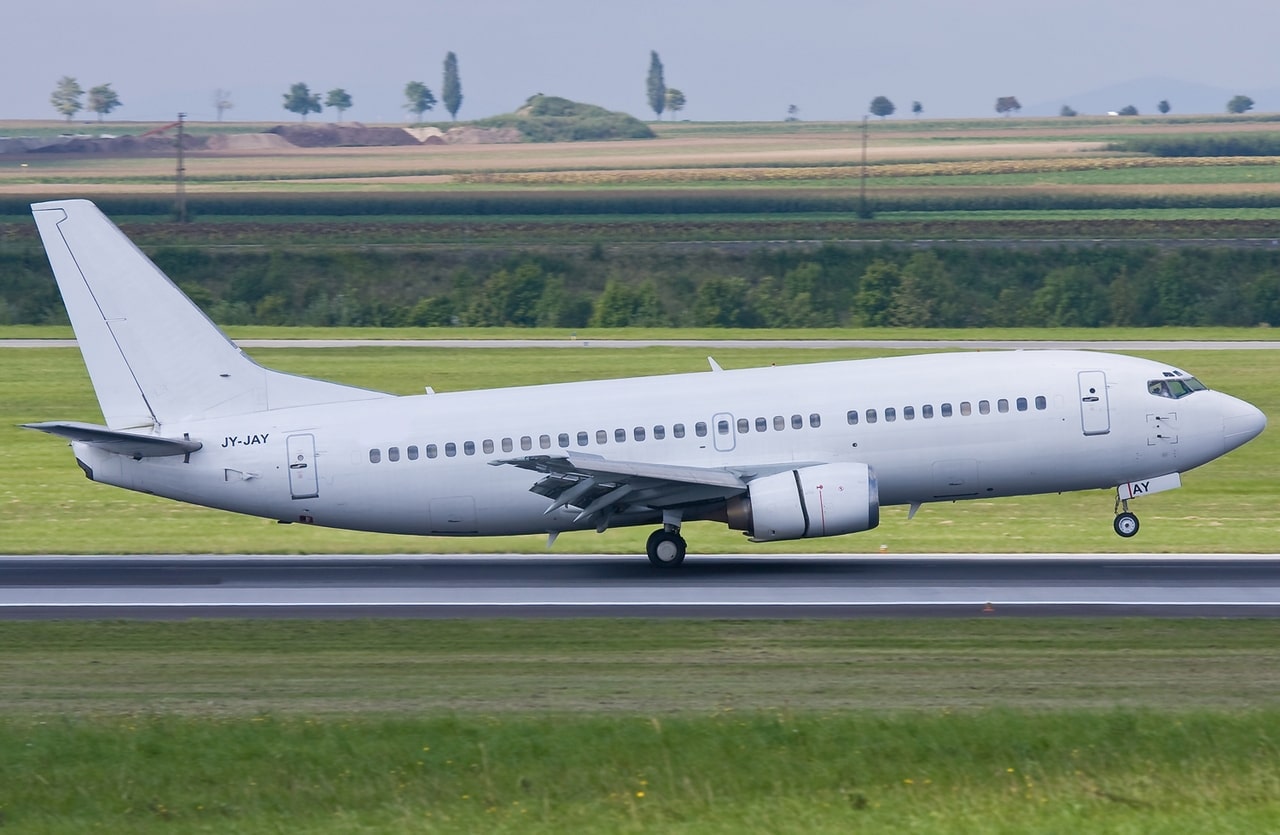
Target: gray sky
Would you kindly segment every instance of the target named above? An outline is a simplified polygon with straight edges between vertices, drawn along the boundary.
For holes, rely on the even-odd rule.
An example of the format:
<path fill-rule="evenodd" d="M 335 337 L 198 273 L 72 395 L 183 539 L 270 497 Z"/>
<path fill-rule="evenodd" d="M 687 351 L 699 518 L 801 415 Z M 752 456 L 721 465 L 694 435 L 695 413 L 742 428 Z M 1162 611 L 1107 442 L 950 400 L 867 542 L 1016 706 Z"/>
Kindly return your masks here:
<path fill-rule="evenodd" d="M 11 6 L 0 56 L 0 118 L 57 118 L 48 100 L 59 76 L 73 75 L 84 88 L 110 82 L 124 103 L 112 116 L 125 120 L 169 120 L 182 109 L 194 120 L 214 119 L 213 91 L 229 88 L 235 105 L 227 119 L 289 121 L 298 118 L 281 107 L 289 85 L 302 80 L 316 93 L 344 87 L 355 101 L 345 118 L 369 122 L 404 122 L 403 86 L 418 79 L 440 96 L 443 57 L 450 49 L 458 55 L 464 98 L 460 118 L 477 118 L 512 111 L 534 92 L 558 95 L 650 118 L 644 84 L 651 48 L 662 56 L 667 85 L 683 90 L 689 103 L 680 116 L 693 120 L 780 120 L 794 103 L 805 120 L 861 118 L 872 96 L 887 95 L 905 116 L 913 99 L 922 102 L 926 117 L 992 116 L 995 97 L 1015 94 L 1025 107 L 1136 79 L 1156 77 L 1205 84 L 1259 97 L 1252 91 L 1280 88 L 1280 4 L 1272 0 L 1217 0 L 1209 4 L 1159 0 L 763 0 L 612 3 L 602 0 L 360 0 L 346 4 L 293 0 L 117 0 L 69 3 L 4 1 Z M 1258 99 L 1258 110 L 1280 110 L 1280 103 Z M 448 119 L 441 104 L 428 118 Z"/>

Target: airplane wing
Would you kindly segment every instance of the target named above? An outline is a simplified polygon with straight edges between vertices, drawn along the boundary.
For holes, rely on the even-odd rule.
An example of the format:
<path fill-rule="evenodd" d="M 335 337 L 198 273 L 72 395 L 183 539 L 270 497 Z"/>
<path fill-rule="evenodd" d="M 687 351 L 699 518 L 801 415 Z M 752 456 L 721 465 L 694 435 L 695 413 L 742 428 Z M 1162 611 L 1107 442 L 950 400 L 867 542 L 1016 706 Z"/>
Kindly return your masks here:
<path fill-rule="evenodd" d="M 583 453 L 569 453 L 561 456 L 537 455 L 493 461 L 494 466 L 508 465 L 546 474 L 530 491 L 554 500 L 544 513 L 549 514 L 567 505 L 581 510 L 574 522 L 594 522 L 599 530 L 607 529 L 611 515 L 686 507 L 723 499 L 746 492 L 748 483 L 753 477 L 795 467 L 795 463 L 761 468 L 705 468 L 630 461 L 618 461 Z"/>
<path fill-rule="evenodd" d="M 29 424 L 21 424 L 23 428 L 33 429 L 95 446 L 110 452 L 135 458 L 172 456 L 189 454 L 202 448 L 202 443 L 188 438 L 181 439 L 130 433 L 91 424 L 75 422 L 45 422 Z"/>

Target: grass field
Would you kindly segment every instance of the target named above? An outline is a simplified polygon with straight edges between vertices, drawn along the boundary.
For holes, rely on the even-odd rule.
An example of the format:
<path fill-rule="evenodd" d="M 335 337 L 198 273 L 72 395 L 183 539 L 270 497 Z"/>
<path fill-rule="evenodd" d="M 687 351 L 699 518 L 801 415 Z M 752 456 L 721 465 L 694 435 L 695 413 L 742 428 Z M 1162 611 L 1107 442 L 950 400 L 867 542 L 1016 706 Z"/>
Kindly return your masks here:
<path fill-rule="evenodd" d="M 422 621 L 1 624 L 0 817 L 17 832 L 319 832 L 846 832 L 851 830 L 925 832 L 1268 832 L 1280 817 L 1280 715 L 1274 707 L 1276 652 L 1270 624 L 1250 621 L 994 621 L 928 622 Z"/>
<path fill-rule="evenodd" d="M 7 394 L 0 406 L 0 439 L 6 454 L 0 460 L 0 548 L 10 553 L 391 553 L 501 551 L 542 552 L 545 537 L 462 539 L 399 537 L 280 525 L 267 521 L 197 508 L 86 482 L 62 442 L 15 426 L 48 419 L 100 420 L 91 389 L 75 348 L 8 350 L 0 370 L 0 386 Z M 1273 552 L 1280 537 L 1280 488 L 1271 476 L 1280 466 L 1280 446 L 1273 428 L 1243 449 L 1186 476 L 1184 489 L 1146 499 L 1134 506 L 1144 522 L 1142 533 L 1130 541 L 1117 538 L 1110 529 L 1113 494 L 1108 491 L 928 505 L 910 522 L 903 507 L 887 509 L 877 530 L 855 536 L 755 546 L 719 525 L 701 522 L 687 527 L 691 553 L 816 551 L 833 553 L 906 552 L 1234 552 Z M 347 349 L 263 349 L 252 352 L 264 365 L 398 393 L 416 393 L 429 384 L 437 391 L 705 370 L 706 348 L 603 350 L 564 348 L 470 350 L 376 347 Z M 1280 413 L 1280 352 L 1266 351 L 1162 352 L 1158 355 L 1193 372 L 1211 385 L 1251 401 L 1272 416 Z M 714 350 L 715 358 L 726 368 L 905 353 L 881 350 L 809 350 L 760 348 Z M 555 550 L 642 554 L 646 529 L 562 535 Z"/>

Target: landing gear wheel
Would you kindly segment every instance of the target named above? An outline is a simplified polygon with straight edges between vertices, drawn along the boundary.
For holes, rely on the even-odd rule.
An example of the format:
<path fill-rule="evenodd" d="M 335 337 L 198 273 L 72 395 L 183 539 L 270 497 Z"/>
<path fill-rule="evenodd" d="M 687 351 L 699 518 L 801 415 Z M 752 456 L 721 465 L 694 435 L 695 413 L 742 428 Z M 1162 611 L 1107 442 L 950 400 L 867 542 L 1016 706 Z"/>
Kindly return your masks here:
<path fill-rule="evenodd" d="M 1116 516 L 1113 525 L 1115 532 L 1120 536 L 1126 538 L 1132 537 L 1139 531 L 1139 521 L 1135 514 L 1126 511 Z"/>
<path fill-rule="evenodd" d="M 653 565 L 663 568 L 674 568 L 682 564 L 686 553 L 686 542 L 677 532 L 664 529 L 655 530 L 649 537 L 646 546 L 649 560 Z"/>

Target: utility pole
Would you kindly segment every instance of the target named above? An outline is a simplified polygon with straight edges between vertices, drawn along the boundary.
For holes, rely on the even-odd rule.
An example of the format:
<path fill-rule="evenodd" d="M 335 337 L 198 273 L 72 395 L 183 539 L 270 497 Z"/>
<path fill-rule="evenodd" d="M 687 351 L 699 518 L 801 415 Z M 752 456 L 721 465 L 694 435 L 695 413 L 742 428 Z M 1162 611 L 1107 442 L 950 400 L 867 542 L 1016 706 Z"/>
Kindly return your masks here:
<path fill-rule="evenodd" d="M 864 114 L 862 122 L 861 150 L 860 198 L 859 218 L 868 219 L 873 216 L 867 205 L 866 187 L 868 174 L 867 163 L 868 125 L 869 116 Z"/>
<path fill-rule="evenodd" d="M 185 196 L 185 175 L 184 154 L 185 138 L 184 127 L 185 113 L 178 113 L 176 191 L 175 211 L 177 222 L 184 224 L 187 220 L 187 214 Z"/>

